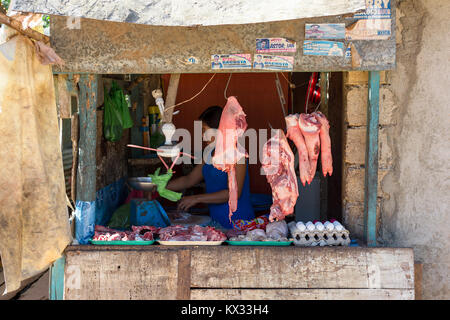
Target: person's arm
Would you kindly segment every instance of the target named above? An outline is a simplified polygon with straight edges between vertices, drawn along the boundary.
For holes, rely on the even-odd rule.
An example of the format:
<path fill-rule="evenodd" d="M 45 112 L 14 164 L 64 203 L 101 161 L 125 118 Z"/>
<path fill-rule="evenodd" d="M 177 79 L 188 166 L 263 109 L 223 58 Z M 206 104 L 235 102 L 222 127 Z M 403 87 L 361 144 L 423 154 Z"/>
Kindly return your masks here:
<path fill-rule="evenodd" d="M 166 189 L 173 191 L 181 191 L 187 188 L 189 188 L 201 182 L 203 179 L 202 169 L 203 165 L 201 164 L 196 166 L 195 166 L 193 170 L 186 176 L 183 176 L 170 181 L 169 182 L 166 187 Z"/>
<path fill-rule="evenodd" d="M 216 192 L 196 195 L 188 196 L 183 197 L 179 202 L 178 209 L 185 211 L 199 203 L 212 204 L 218 204 L 227 202 L 229 199 L 229 189 L 225 189 Z M 242 193 L 243 187 L 245 180 L 246 168 L 246 164 L 236 164 L 236 177 L 238 190 L 238 200 Z"/>

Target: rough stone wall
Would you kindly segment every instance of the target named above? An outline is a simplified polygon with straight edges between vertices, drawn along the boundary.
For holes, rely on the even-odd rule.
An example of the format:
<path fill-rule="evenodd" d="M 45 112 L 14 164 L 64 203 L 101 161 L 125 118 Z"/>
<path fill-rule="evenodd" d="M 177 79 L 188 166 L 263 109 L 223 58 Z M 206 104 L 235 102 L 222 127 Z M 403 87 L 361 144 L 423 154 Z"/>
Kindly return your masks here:
<path fill-rule="evenodd" d="M 364 234 L 364 183 L 365 161 L 365 147 L 367 120 L 368 82 L 368 72 L 346 72 L 344 76 L 344 105 L 343 164 L 343 221 L 353 236 L 362 239 Z M 388 139 L 392 134 L 396 123 L 392 115 L 397 108 L 391 88 L 385 72 L 380 73 L 380 118 L 379 141 L 379 175 L 377 221 L 377 230 L 380 230 L 380 204 L 390 196 L 382 191 L 380 182 L 393 168 L 393 159 L 392 150 L 388 143 Z"/>
<path fill-rule="evenodd" d="M 397 3 L 397 68 L 382 75 L 380 120 L 379 181 L 378 240 L 381 245 L 395 247 L 413 247 L 416 261 L 423 264 L 422 298 L 427 299 L 450 299 L 450 246 L 449 242 L 450 206 L 450 140 L 448 132 L 450 125 L 449 98 L 449 61 L 450 43 L 448 33 L 450 26 L 450 0 L 405 0 Z M 351 72 L 344 75 L 344 100 L 346 119 L 344 130 L 343 218 L 345 223 L 356 236 L 362 236 L 363 214 L 364 157 L 367 96 L 367 82 L 364 74 Z"/>

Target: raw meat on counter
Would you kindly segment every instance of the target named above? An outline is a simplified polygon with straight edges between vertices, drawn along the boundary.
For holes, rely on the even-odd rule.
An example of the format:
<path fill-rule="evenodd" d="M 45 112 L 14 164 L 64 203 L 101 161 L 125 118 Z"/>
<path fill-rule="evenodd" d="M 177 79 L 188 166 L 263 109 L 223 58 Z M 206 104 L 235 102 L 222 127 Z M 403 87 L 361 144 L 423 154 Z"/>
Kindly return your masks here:
<path fill-rule="evenodd" d="M 97 241 L 149 241 L 154 240 L 153 234 L 157 233 L 159 229 L 153 226 L 132 226 L 132 231 L 121 231 L 113 229 L 108 228 L 100 225 L 95 225 L 95 231 L 94 236 L 92 240 Z"/>
<path fill-rule="evenodd" d="M 228 98 L 227 103 L 223 109 L 219 125 L 218 132 L 216 139 L 216 144 L 215 153 L 212 159 L 212 163 L 217 169 L 228 173 L 229 202 L 229 217 L 231 222 L 232 213 L 237 210 L 238 195 L 235 167 L 236 163 L 243 157 L 248 156 L 245 150 L 238 142 L 238 138 L 243 135 L 243 134 L 247 128 L 246 116 L 236 98 L 232 96 Z"/>
<path fill-rule="evenodd" d="M 310 164 L 309 159 L 308 152 L 305 141 L 299 126 L 299 114 L 293 114 L 285 117 L 286 124 L 287 128 L 287 133 L 286 137 L 293 141 L 295 143 L 299 156 L 299 165 L 300 179 L 303 185 L 310 181 Z"/>
<path fill-rule="evenodd" d="M 277 130 L 276 134 L 270 139 L 266 143 L 263 148 L 262 161 L 262 168 L 272 189 L 272 193 L 273 203 L 270 209 L 270 215 L 269 219 L 271 222 L 275 220 L 283 220 L 286 215 L 292 214 L 299 194 L 298 189 L 297 180 L 294 168 L 294 156 L 282 130 Z"/>
<path fill-rule="evenodd" d="M 164 228 L 159 230 L 159 239 L 163 241 L 222 241 L 226 240 L 225 234 L 218 230 L 212 227 L 202 227 L 198 225 L 190 226 L 175 225 Z"/>
<path fill-rule="evenodd" d="M 236 234 L 229 238 L 230 241 L 288 241 L 288 228 L 286 223 L 283 219 L 282 221 L 278 221 L 267 224 L 266 231 L 262 229 L 254 229 L 249 231 L 244 234 Z"/>
<path fill-rule="evenodd" d="M 320 148 L 320 137 L 319 135 L 321 127 L 321 123 L 318 121 L 314 115 L 301 113 L 299 117 L 299 126 L 302 133 L 305 139 L 306 147 L 307 147 L 310 166 L 310 173 L 308 183 L 311 183 L 314 177 L 316 171 L 317 165 L 317 161 L 319 156 Z"/>
<path fill-rule="evenodd" d="M 330 126 L 328 121 L 326 117 L 319 111 L 312 113 L 316 119 L 320 122 L 321 126 L 319 136 L 320 136 L 321 152 L 321 157 L 322 171 L 325 178 L 328 173 L 331 177 L 333 170 L 332 163 L 331 140 L 329 134 L 329 130 Z"/>

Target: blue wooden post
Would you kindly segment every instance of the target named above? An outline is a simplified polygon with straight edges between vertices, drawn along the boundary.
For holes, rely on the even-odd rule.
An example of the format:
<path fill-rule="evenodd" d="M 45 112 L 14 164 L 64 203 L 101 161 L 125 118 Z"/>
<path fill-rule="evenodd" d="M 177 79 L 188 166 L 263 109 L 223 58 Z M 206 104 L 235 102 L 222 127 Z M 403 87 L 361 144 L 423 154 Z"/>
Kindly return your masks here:
<path fill-rule="evenodd" d="M 80 244 L 88 244 L 88 240 L 93 236 L 95 223 L 96 179 L 96 139 L 97 121 L 96 117 L 97 99 L 98 75 L 86 74 L 80 74 L 78 82 L 79 89 L 78 94 L 79 130 L 79 138 L 78 151 L 79 149 L 76 189 L 75 233 L 76 237 Z"/>
<path fill-rule="evenodd" d="M 79 163 L 77 177 L 77 200 L 82 201 L 95 201 L 96 197 L 96 137 L 97 123 L 96 114 L 98 75 L 92 75 L 82 74 L 78 82 L 79 90 L 78 104 L 79 110 L 79 123 L 80 127 L 79 146 Z"/>
<path fill-rule="evenodd" d="M 380 75 L 379 71 L 369 71 L 368 95 L 367 116 L 366 147 L 365 162 L 365 184 L 364 215 L 364 226 L 365 240 L 368 246 L 376 246 L 376 233 L 377 199 L 378 171 L 378 138 L 379 116 L 379 97 Z"/>
<path fill-rule="evenodd" d="M 50 268 L 50 276 L 49 299 L 51 300 L 63 300 L 64 294 L 64 278 L 65 260 L 65 256 L 62 256 L 60 259 L 56 260 Z"/>

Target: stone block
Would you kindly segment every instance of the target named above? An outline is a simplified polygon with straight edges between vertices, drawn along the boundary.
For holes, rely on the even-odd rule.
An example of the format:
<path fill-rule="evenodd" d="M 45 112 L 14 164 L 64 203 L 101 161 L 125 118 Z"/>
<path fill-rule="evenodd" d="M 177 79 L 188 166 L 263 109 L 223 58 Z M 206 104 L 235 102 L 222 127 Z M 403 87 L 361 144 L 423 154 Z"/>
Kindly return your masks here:
<path fill-rule="evenodd" d="M 365 165 L 366 132 L 366 127 L 359 127 L 355 128 L 348 128 L 345 132 L 345 136 L 344 155 L 344 159 L 345 163 L 356 165 Z M 388 143 L 388 137 L 389 128 L 383 128 L 379 130 L 379 167 L 384 168 L 390 167 L 392 165 L 393 157 L 392 150 Z"/>
<path fill-rule="evenodd" d="M 345 166 L 343 174 L 343 196 L 344 202 L 364 202 L 364 182 L 365 168 L 352 168 L 348 166 Z M 381 181 L 385 176 L 389 170 L 385 169 L 378 169 L 378 197 L 388 197 L 388 195 L 382 192 L 381 185 Z"/>
<path fill-rule="evenodd" d="M 367 86 L 365 87 L 359 87 L 347 88 L 344 93 L 345 115 L 346 122 L 351 126 L 362 126 L 367 124 L 367 114 L 368 92 Z M 391 90 L 386 87 L 380 87 L 380 108 L 379 123 L 382 125 L 391 125 L 396 124 L 394 113 L 397 107 L 395 103 L 394 96 Z"/>
<path fill-rule="evenodd" d="M 364 238 L 364 203 L 345 203 L 344 206 L 342 224 L 349 230 L 351 239 L 357 238 L 363 240 Z M 378 201 L 377 208 L 377 232 L 381 225 L 380 205 L 380 201 Z"/>
<path fill-rule="evenodd" d="M 349 72 L 344 72 L 344 84 L 347 85 L 361 85 L 368 84 L 368 71 L 351 71 Z M 381 71 L 380 74 L 380 84 L 386 84 L 388 83 L 386 75 L 386 71 Z"/>

